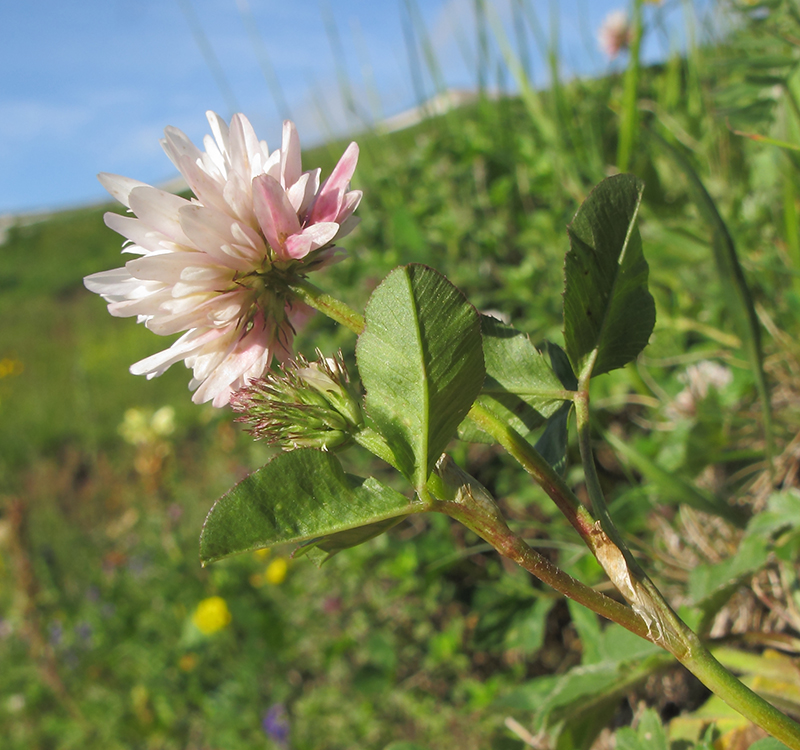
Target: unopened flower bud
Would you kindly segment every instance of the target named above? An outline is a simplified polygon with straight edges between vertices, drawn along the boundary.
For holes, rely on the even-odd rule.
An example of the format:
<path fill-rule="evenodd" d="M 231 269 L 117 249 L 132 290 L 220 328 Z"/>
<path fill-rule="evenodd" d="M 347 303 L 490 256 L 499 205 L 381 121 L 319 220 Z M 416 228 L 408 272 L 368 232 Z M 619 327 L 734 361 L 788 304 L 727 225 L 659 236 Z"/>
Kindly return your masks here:
<path fill-rule="evenodd" d="M 344 447 L 364 421 L 357 394 L 352 389 L 347 371 L 340 353 L 334 358 L 324 358 L 317 349 L 318 361 L 309 362 L 301 356 L 281 367 L 280 372 L 271 372 L 236 392 L 230 401 L 233 409 L 241 414 L 236 421 L 249 422 L 251 426 L 248 430 L 255 438 L 279 445 L 286 450 L 302 447 L 313 447 L 327 450 Z"/>
<path fill-rule="evenodd" d="M 318 391 L 326 400 L 347 422 L 352 427 L 357 427 L 363 423 L 363 416 L 358 398 L 353 391 L 349 381 L 349 375 L 340 354 L 333 358 L 323 358 L 318 349 L 319 361 L 309 363 L 307 367 L 300 367 L 297 371 L 297 375 L 309 385 Z"/>

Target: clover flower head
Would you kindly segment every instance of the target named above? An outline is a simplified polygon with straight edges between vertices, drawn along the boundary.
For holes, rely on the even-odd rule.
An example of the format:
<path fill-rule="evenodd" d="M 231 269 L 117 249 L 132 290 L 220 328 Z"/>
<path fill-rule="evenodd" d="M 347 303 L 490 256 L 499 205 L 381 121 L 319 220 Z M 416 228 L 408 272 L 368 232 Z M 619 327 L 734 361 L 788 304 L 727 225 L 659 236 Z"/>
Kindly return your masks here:
<path fill-rule="evenodd" d="M 600 48 L 610 59 L 616 58 L 619 53 L 630 46 L 632 35 L 632 30 L 626 12 L 618 9 L 608 13 L 604 19 L 598 31 L 598 40 Z"/>
<path fill-rule="evenodd" d="M 112 316 L 134 317 L 159 336 L 184 332 L 169 348 L 133 364 L 130 372 L 153 378 L 181 360 L 194 372 L 190 385 L 195 403 L 211 402 L 218 408 L 228 403 L 232 393 L 264 373 L 274 358 L 282 362 L 290 356 L 295 331 L 313 311 L 293 297 L 286 284 L 341 259 L 334 243 L 350 232 L 359 220 L 352 215 L 361 200 L 361 191 L 348 189 L 358 158 L 358 145 L 351 143 L 327 180 L 320 184 L 320 169 L 302 172 L 299 138 L 293 122 L 284 122 L 281 148 L 271 152 L 243 114 L 234 115 L 229 126 L 211 111 L 207 114 L 213 136 L 206 136 L 202 152 L 179 130 L 168 126 L 161 144 L 195 195 L 189 200 L 125 177 L 102 173 L 100 180 L 111 194 L 130 210 L 133 216 L 106 213 L 105 223 L 130 241 L 123 251 L 139 256 L 119 268 L 86 276 L 85 287 L 105 298 Z"/>
<path fill-rule="evenodd" d="M 733 374 L 730 368 L 710 360 L 703 360 L 690 366 L 677 378 L 686 385 L 683 390 L 678 393 L 668 407 L 667 412 L 673 418 L 692 416 L 696 413 L 698 404 L 704 400 L 712 390 L 720 392 L 733 382 Z"/>

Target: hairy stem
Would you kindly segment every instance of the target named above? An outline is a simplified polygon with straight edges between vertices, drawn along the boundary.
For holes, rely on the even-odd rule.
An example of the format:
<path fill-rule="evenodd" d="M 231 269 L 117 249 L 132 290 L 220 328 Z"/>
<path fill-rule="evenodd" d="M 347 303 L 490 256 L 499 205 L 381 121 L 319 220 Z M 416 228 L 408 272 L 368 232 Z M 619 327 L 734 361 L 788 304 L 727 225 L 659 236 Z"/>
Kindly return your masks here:
<path fill-rule="evenodd" d="M 743 684 L 712 655 L 697 635 L 684 624 L 647 577 L 633 576 L 618 548 L 603 534 L 599 537 L 598 558 L 631 606 L 626 606 L 577 581 L 527 545 L 525 541 L 510 530 L 494 501 L 479 485 L 473 486 L 467 479 L 458 491 L 449 495 L 450 499 L 432 501 L 431 509 L 444 513 L 464 524 L 498 551 L 559 592 L 638 635 L 661 646 L 679 661 L 714 693 L 742 715 L 774 736 L 793 750 L 800 750 L 800 726 Z M 441 498 L 447 476 L 441 471 L 437 493 Z"/>
<path fill-rule="evenodd" d="M 314 308 L 359 335 L 363 332 L 365 325 L 363 316 L 341 301 L 326 293 L 304 278 L 297 278 L 288 284 L 290 290 L 303 302 Z"/>
<path fill-rule="evenodd" d="M 432 476 L 435 481 L 437 498 L 434 502 L 433 509 L 446 514 L 460 522 L 487 542 L 502 555 L 511 560 L 554 589 L 604 617 L 621 625 L 642 638 L 650 639 L 648 625 L 633 609 L 593 589 L 570 576 L 528 545 L 525 541 L 510 529 L 491 495 L 468 475 L 459 469 L 449 457 L 443 456 L 437 465 L 437 470 Z"/>
<path fill-rule="evenodd" d="M 595 520 L 556 471 L 547 462 L 522 436 L 476 401 L 472 406 L 468 415 L 470 419 L 491 436 L 526 470 L 551 498 L 580 535 L 591 551 L 595 554 Z"/>

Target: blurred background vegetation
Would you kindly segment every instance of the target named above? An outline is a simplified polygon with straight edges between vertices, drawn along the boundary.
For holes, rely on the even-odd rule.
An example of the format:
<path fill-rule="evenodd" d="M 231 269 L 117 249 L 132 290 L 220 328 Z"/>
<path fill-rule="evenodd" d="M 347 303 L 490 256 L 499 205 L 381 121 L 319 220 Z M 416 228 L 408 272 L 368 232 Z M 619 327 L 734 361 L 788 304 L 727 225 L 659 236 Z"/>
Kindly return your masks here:
<path fill-rule="evenodd" d="M 200 568 L 196 542 L 204 516 L 217 496 L 270 457 L 270 449 L 245 436 L 226 411 L 191 404 L 183 367 L 150 382 L 127 374 L 128 365 L 164 346 L 141 326 L 112 318 L 82 284 L 83 275 L 120 265 L 120 238 L 103 225 L 104 205 L 12 224 L 0 248 L 0 722 L 3 748 L 197 749 L 280 748 L 588 748 L 747 747 L 762 736 L 650 645 L 557 598 L 445 517 L 415 517 L 376 540 L 338 555 L 320 569 L 281 548 Z M 482 89 L 472 101 L 399 132 L 359 134 L 362 155 L 354 184 L 364 191 L 360 228 L 345 243 L 350 256 L 317 283 L 360 310 L 377 282 L 398 263 L 424 262 L 444 272 L 480 310 L 497 310 L 537 342 L 559 342 L 565 226 L 592 186 L 622 166 L 647 182 L 640 223 L 658 317 L 651 344 L 637 363 L 594 383 L 596 449 L 613 514 L 667 596 L 708 639 L 718 657 L 784 710 L 800 717 L 800 586 L 797 563 L 800 552 L 800 193 L 800 15 L 793 0 L 718 3 L 725 33 L 709 37 L 687 29 L 688 49 L 651 68 L 638 66 L 636 35 L 651 33 L 634 4 L 630 55 L 624 71 L 596 79 L 561 81 L 554 52 L 550 87 L 535 91 L 510 51 L 507 64 L 518 73 L 516 97 Z M 607 590 L 600 570 L 539 490 L 496 449 L 454 442 L 455 457 L 498 497 L 511 522 L 570 573 Z M 353 353 L 354 337 L 317 315 L 299 337 L 297 350 Z M 304 154 L 304 164 L 330 171 L 344 145 L 336 142 Z M 385 468 L 354 450 L 343 457 L 351 471 L 385 475 Z M 578 461 L 570 461 L 566 476 L 580 494 L 582 479 Z"/>

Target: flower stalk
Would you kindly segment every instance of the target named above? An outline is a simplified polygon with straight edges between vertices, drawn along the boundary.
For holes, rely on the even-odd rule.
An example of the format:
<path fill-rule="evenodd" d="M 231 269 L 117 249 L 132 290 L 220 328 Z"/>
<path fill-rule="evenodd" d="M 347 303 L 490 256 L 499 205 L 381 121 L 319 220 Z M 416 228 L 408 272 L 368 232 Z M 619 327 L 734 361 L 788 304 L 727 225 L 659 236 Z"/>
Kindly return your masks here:
<path fill-rule="evenodd" d="M 289 289 L 302 302 L 324 314 L 336 322 L 344 326 L 357 335 L 363 332 L 365 325 L 363 316 L 341 301 L 320 289 L 303 277 L 297 277 L 287 285 Z"/>

